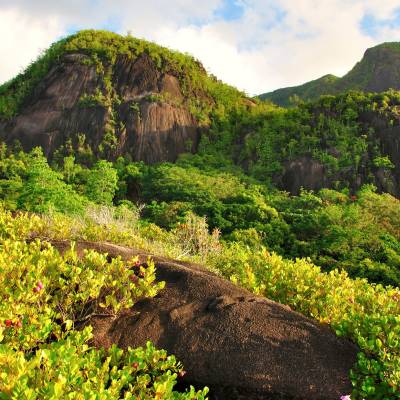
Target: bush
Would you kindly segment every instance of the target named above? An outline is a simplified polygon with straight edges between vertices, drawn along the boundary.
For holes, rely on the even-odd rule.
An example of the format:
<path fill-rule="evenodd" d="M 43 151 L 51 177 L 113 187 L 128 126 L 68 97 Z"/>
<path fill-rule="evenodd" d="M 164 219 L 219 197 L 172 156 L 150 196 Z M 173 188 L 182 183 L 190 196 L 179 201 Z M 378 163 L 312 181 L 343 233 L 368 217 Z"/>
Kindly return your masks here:
<path fill-rule="evenodd" d="M 208 389 L 196 392 L 191 388 L 189 392 L 180 394 L 172 390 L 178 374 L 182 372 L 182 366 L 171 356 L 167 356 L 165 352 L 157 350 L 149 343 L 145 349 L 129 349 L 125 352 L 113 346 L 107 351 L 89 347 L 92 336 L 90 326 L 78 332 L 75 327 L 88 323 L 91 317 L 98 315 L 114 315 L 123 309 L 131 308 L 138 299 L 155 296 L 165 283 L 155 281 L 155 268 L 150 258 L 146 265 L 141 265 L 136 257 L 125 263 L 119 257 L 108 261 L 107 256 L 93 251 L 87 251 L 80 259 L 73 248 L 62 255 L 48 243 L 37 240 L 26 242 L 31 235 L 43 229 L 44 221 L 37 217 L 21 213 L 14 219 L 9 212 L 0 211 L 0 319 L 0 399 L 26 399 L 83 398 L 116 399 L 125 398 L 162 399 L 166 398 L 185 399 L 204 399 Z"/>
<path fill-rule="evenodd" d="M 43 346 L 31 355 L 13 350 L 4 345 L 0 344 L 0 400 L 16 399 L 45 400 L 64 398 L 73 399 L 141 399 L 145 400 L 164 399 L 173 399 L 202 400 L 206 399 L 207 389 L 196 392 L 192 386 L 187 393 L 180 393 L 173 390 L 179 376 L 184 373 L 181 364 L 177 362 L 174 356 L 168 356 L 164 350 L 156 350 L 149 341 L 145 348 L 130 349 L 124 351 L 113 346 L 107 350 L 99 350 L 91 348 L 88 344 L 92 336 L 90 328 L 86 328 L 80 332 L 73 331 L 65 338 Z"/>
<path fill-rule="evenodd" d="M 346 272 L 334 270 L 329 273 L 322 273 L 320 269 L 306 260 L 290 261 L 265 250 L 253 251 L 237 244 L 234 244 L 213 260 L 211 264 L 235 282 L 258 294 L 287 305 L 295 310 L 324 323 L 330 324 L 337 334 L 350 337 L 361 349 L 357 363 L 354 367 L 351 376 L 354 387 L 352 399 L 393 399 L 400 398 L 400 289 L 369 284 L 365 279 L 350 279 Z"/>

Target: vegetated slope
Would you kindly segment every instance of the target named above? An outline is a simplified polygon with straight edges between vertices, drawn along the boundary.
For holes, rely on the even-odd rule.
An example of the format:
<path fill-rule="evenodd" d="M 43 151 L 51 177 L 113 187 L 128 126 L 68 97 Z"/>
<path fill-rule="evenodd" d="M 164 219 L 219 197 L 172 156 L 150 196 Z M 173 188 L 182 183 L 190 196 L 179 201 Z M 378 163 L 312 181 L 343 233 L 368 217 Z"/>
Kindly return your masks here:
<path fill-rule="evenodd" d="M 208 125 L 211 111 L 228 109 L 238 102 L 247 101 L 242 93 L 208 75 L 200 63 L 190 56 L 163 48 L 152 43 L 130 37 L 124 37 L 110 32 L 87 30 L 68 37 L 54 44 L 23 73 L 0 87 L 0 137 L 8 143 L 18 140 L 26 150 L 40 145 L 48 156 L 78 153 L 82 160 L 89 162 L 97 157 L 113 158 L 128 153 L 132 159 L 149 162 L 174 161 L 179 153 L 197 150 L 201 128 Z"/>
<path fill-rule="evenodd" d="M 400 161 L 399 157 L 400 139 L 400 92 L 390 91 L 378 94 L 353 91 L 335 96 L 324 96 L 317 101 L 305 103 L 289 109 L 273 108 L 266 104 L 264 109 L 259 106 L 252 109 L 232 113 L 224 121 L 216 121 L 207 140 L 203 140 L 199 149 L 201 154 L 214 154 L 218 151 L 242 166 L 246 172 L 261 181 L 273 183 L 278 188 L 297 194 L 301 188 L 316 190 L 326 188 L 358 190 L 363 184 L 373 184 L 381 191 L 400 196 Z"/>
<path fill-rule="evenodd" d="M 341 79 L 333 75 L 329 74 L 322 77 L 298 86 L 282 88 L 269 93 L 262 94 L 258 97 L 262 100 L 268 100 L 280 106 L 285 107 L 293 105 L 301 99 L 304 100 L 309 100 L 316 99 L 322 95 L 327 94 L 332 94 L 337 93 L 333 91 L 334 83 Z"/>
<path fill-rule="evenodd" d="M 134 161 L 142 160 L 148 163 L 175 161 L 180 154 L 190 152 L 232 161 L 261 182 L 269 182 L 292 193 L 299 193 L 300 188 L 317 190 L 323 187 L 357 190 L 365 183 L 375 184 L 378 190 L 400 195 L 400 161 L 398 157 L 399 99 L 395 92 L 382 95 L 359 94 L 355 93 L 322 100 L 314 104 L 306 104 L 287 111 L 262 102 L 246 98 L 244 94 L 208 75 L 199 62 L 189 56 L 169 50 L 148 42 L 103 31 L 82 31 L 56 43 L 22 74 L 0 88 L 0 138 L 9 144 L 20 143 L 25 150 L 41 145 L 46 156 L 60 163 L 65 156 L 74 155 L 79 163 L 92 164 L 99 158 L 114 160 L 121 156 Z M 369 72 L 376 53 L 395 52 L 396 44 L 387 44 L 369 50 L 365 60 L 344 78 L 355 88 L 362 77 L 368 76 L 369 88 L 377 88 Z M 328 76 L 322 80 L 327 88 L 334 79 Z M 374 78 L 385 76 L 385 72 L 381 72 Z"/>
<path fill-rule="evenodd" d="M 361 61 L 357 63 L 351 71 L 341 78 L 331 75 L 327 75 L 299 86 L 284 88 L 260 95 L 259 97 L 264 100 L 269 100 L 281 106 L 288 107 L 291 103 L 291 99 L 313 100 L 325 94 L 336 94 L 350 90 L 359 90 L 369 92 L 381 92 L 390 89 L 400 89 L 400 43 L 396 42 L 389 42 L 367 49 Z"/>

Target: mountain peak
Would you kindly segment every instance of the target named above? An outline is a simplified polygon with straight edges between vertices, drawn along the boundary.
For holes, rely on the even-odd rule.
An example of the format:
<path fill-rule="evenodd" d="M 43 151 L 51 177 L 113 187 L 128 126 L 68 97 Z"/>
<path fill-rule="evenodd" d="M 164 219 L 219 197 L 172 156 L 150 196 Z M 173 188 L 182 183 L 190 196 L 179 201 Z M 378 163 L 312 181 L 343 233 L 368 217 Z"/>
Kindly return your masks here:
<path fill-rule="evenodd" d="M 200 62 L 192 56 L 168 49 L 151 42 L 106 31 L 86 30 L 72 35 L 53 44 L 40 58 L 14 79 L 0 86 L 0 138 L 8 143 L 18 140 L 26 150 L 41 144 L 48 157 L 58 152 L 60 157 L 69 152 L 81 152 L 90 157 L 98 156 L 112 159 L 127 153 L 135 160 L 142 160 L 147 162 L 174 161 L 180 153 L 196 150 L 201 130 L 209 124 L 209 117 L 217 104 L 220 109 L 226 110 L 238 103 L 244 104 L 249 101 L 243 93 L 208 74 Z"/>

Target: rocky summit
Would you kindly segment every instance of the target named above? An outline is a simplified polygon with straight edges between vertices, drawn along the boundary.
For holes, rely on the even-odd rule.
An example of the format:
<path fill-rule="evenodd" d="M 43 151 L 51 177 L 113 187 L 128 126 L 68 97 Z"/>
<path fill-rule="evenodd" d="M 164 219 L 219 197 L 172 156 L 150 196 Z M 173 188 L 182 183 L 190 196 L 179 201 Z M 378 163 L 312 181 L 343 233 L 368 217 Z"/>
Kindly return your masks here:
<path fill-rule="evenodd" d="M 224 85 L 208 75 L 200 63 L 191 57 L 142 40 L 101 31 L 82 31 L 56 43 L 23 73 L 0 88 L 0 137 L 7 143 L 19 142 L 26 151 L 36 146 L 41 146 L 47 156 L 53 156 L 55 152 L 64 155 L 73 151 L 79 152 L 89 159 L 98 156 L 113 159 L 128 153 L 133 160 L 151 163 L 166 161 L 175 161 L 178 155 L 184 152 L 195 152 L 200 138 L 201 127 L 207 125 L 208 112 L 213 106 L 212 87 Z M 241 93 L 231 88 L 240 97 Z"/>
<path fill-rule="evenodd" d="M 149 56 L 144 54 L 133 60 L 126 57 L 120 57 L 116 60 L 113 71 L 113 93 L 118 99 L 118 104 L 101 104 L 101 94 L 97 103 L 94 98 L 99 87 L 104 85 L 101 74 L 96 71 L 96 66 L 88 63 L 90 59 L 84 54 L 75 53 L 64 55 L 58 64 L 48 72 L 21 113 L 10 121 L 2 124 L 0 133 L 8 143 L 18 139 L 24 147 L 28 149 L 39 145 L 46 150 L 48 156 L 67 141 L 81 140 L 80 146 L 90 145 L 91 148 L 104 148 L 112 157 L 129 152 L 135 160 L 141 160 L 151 163 L 159 161 L 174 161 L 180 153 L 196 149 L 199 137 L 199 125 L 185 107 L 148 100 L 151 96 L 156 97 L 162 94 L 179 101 L 183 98 L 179 82 L 175 76 L 167 73 L 160 73 Z"/>

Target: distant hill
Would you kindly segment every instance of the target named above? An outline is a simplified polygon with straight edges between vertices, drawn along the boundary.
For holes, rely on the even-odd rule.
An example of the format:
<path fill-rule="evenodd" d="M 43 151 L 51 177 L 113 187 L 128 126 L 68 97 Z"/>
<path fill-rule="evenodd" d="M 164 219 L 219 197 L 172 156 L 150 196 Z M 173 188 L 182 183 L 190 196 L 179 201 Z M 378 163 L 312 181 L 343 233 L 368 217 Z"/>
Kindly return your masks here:
<path fill-rule="evenodd" d="M 381 92 L 390 89 L 400 89 L 400 42 L 389 42 L 367 49 L 361 61 L 356 64 L 351 71 L 341 78 L 331 75 L 327 75 L 299 86 L 284 88 L 260 95 L 259 97 L 264 100 L 269 100 L 281 106 L 287 107 L 291 104 L 291 97 L 306 100 L 314 100 L 323 95 L 328 94 L 332 95 L 351 90 L 358 90 L 368 92 Z"/>

